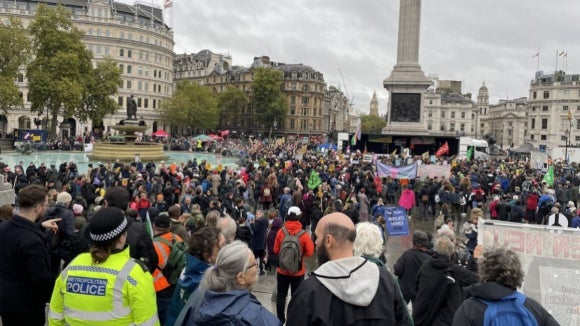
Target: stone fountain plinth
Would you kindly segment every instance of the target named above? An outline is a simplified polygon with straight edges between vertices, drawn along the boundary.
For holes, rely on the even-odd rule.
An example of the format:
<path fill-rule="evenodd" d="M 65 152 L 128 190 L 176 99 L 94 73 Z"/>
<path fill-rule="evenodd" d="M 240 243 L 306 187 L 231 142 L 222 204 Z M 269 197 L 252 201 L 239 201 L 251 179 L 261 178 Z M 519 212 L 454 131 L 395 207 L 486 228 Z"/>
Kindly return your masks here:
<path fill-rule="evenodd" d="M 137 141 L 138 137 L 136 133 L 142 133 L 148 128 L 144 123 L 137 120 L 131 120 L 127 119 L 114 126 L 110 127 L 119 132 L 119 136 L 112 136 L 108 142 L 95 143 L 93 146 L 93 152 L 87 157 L 91 160 L 100 161 L 113 161 L 117 159 L 123 162 L 130 162 L 134 160 L 136 154 L 139 154 L 141 161 L 146 162 L 151 160 L 156 161 L 166 160 L 169 156 L 165 154 L 162 144 Z"/>

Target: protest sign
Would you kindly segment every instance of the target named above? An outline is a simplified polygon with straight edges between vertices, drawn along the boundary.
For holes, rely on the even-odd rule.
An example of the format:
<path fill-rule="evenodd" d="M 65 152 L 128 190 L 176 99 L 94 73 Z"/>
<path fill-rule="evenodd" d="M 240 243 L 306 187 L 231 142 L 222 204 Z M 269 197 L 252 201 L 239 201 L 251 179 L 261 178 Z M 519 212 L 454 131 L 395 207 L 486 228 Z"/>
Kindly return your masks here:
<path fill-rule="evenodd" d="M 409 235 L 409 229 L 407 216 L 406 211 L 403 207 L 386 207 L 385 212 L 386 228 L 389 236 L 405 236 Z"/>
<path fill-rule="evenodd" d="M 440 165 L 431 165 L 423 164 L 418 167 L 417 172 L 417 176 L 423 180 L 424 180 L 428 177 L 432 179 L 436 176 L 440 179 L 444 176 L 447 180 L 450 175 L 450 166 L 448 165 L 444 166 Z"/>
<path fill-rule="evenodd" d="M 524 283 L 521 290 L 525 294 L 541 303 L 544 308 L 548 310 L 561 325 L 580 325 L 580 319 L 580 258 L 580 230 L 517 223 L 480 220 L 479 224 L 478 243 L 483 244 L 484 248 L 494 245 L 502 245 L 516 252 L 521 260 L 525 275 Z"/>

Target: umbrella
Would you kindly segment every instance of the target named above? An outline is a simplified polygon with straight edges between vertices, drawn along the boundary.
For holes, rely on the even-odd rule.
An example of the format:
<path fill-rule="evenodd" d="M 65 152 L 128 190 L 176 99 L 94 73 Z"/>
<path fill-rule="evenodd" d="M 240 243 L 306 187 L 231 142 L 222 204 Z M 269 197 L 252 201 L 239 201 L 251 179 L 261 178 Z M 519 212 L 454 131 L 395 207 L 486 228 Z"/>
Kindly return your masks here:
<path fill-rule="evenodd" d="M 152 136 L 157 137 L 167 137 L 169 136 L 168 133 L 161 129 L 159 130 L 158 130 L 152 134 Z"/>
<path fill-rule="evenodd" d="M 202 134 L 197 136 L 196 135 L 193 139 L 195 140 L 204 141 L 209 141 L 214 140 L 214 139 L 204 134 Z"/>

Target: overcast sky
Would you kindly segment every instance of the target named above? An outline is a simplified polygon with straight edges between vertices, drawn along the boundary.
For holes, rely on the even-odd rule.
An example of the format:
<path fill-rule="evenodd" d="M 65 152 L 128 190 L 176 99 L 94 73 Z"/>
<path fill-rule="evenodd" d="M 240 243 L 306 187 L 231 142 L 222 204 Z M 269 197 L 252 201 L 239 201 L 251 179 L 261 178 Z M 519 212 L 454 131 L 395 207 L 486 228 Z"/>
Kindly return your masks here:
<path fill-rule="evenodd" d="M 272 61 L 287 63 L 303 63 L 324 74 L 327 85 L 339 85 L 353 97 L 355 110 L 367 113 L 373 90 L 378 93 L 380 114 L 386 113 L 388 92 L 381 85 L 396 63 L 396 51 L 399 9 L 399 0 L 378 1 L 374 0 L 280 0 L 276 1 L 258 0 L 174 0 L 172 24 L 175 32 L 175 53 L 194 53 L 206 49 L 219 53 L 230 53 L 234 65 L 249 66 L 255 56 L 268 55 Z M 437 74 L 440 79 L 463 80 L 464 93 L 471 92 L 475 102 L 478 90 L 484 80 L 490 92 L 490 103 L 497 103 L 498 99 L 528 97 L 529 82 L 536 72 L 537 59 L 531 57 L 540 49 L 540 71 L 553 72 L 556 67 L 556 50 L 568 52 L 567 72 L 580 73 L 578 68 L 580 21 L 577 16 L 580 12 L 580 0 L 547 1 L 541 0 L 495 0 L 477 1 L 455 0 L 429 0 L 422 3 L 421 35 L 419 60 L 425 74 Z M 565 69 L 561 56 L 557 69 Z M 339 68 L 343 72 L 344 84 L 340 78 Z"/>

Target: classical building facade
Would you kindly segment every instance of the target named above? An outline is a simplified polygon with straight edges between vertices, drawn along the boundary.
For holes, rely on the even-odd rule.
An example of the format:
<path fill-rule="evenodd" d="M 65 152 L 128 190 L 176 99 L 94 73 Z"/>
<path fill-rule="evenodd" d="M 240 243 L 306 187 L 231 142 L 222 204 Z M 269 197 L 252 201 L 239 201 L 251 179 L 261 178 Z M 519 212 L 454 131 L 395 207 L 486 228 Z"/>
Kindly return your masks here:
<path fill-rule="evenodd" d="M 70 125 L 69 135 L 78 135 L 90 130 L 98 132 L 104 130 L 109 126 L 117 123 L 126 116 L 125 110 L 128 98 L 134 94 L 138 108 L 138 116 L 143 118 L 150 127 L 149 132 L 155 131 L 158 127 L 158 110 L 160 101 L 172 95 L 173 89 L 173 67 L 174 51 L 173 31 L 163 22 L 163 14 L 160 8 L 140 3 L 130 5 L 110 0 L 73 0 L 61 1 L 57 0 L 37 1 L 16 0 L 18 1 L 0 1 L 0 22 L 12 15 L 21 19 L 25 26 L 32 20 L 39 3 L 45 3 L 50 6 L 63 5 L 70 11 L 73 24 L 85 33 L 83 41 L 92 52 L 94 61 L 102 60 L 106 57 L 110 57 L 116 61 L 122 69 L 122 78 L 116 98 L 120 108 L 116 114 L 104 118 L 103 125 L 94 125 L 89 121 L 78 121 L 73 117 L 59 117 L 59 125 Z M 8 116 L 0 116 L 0 127 L 3 132 L 12 132 L 15 128 L 24 129 L 35 128 L 31 123 L 37 115 L 30 112 L 30 103 L 27 96 L 28 92 L 25 66 L 21 70 L 16 81 L 24 99 L 24 106 L 11 111 Z M 46 117 L 42 117 L 42 122 L 39 128 L 44 128 L 49 124 Z"/>
<path fill-rule="evenodd" d="M 256 119 L 258 112 L 251 104 L 238 116 L 224 113 L 221 119 L 219 129 L 229 129 L 243 133 L 251 133 L 260 136 L 267 134 L 272 129 L 274 135 L 283 136 L 290 140 L 307 137 L 314 141 L 322 142 L 333 124 L 337 124 L 337 119 L 330 108 L 326 111 L 324 103 L 327 103 L 326 85 L 322 74 L 311 67 L 301 64 L 288 64 L 271 61 L 267 56 L 255 57 L 250 67 L 232 66 L 231 57 L 227 56 L 214 54 L 207 49 L 196 54 L 177 56 L 174 63 L 176 81 L 187 80 L 195 81 L 210 88 L 216 93 L 222 92 L 229 86 L 237 87 L 250 97 L 254 71 L 258 67 L 269 67 L 283 72 L 282 90 L 286 94 L 288 102 L 288 114 L 280 121 L 274 121 L 269 125 L 259 123 Z"/>
<path fill-rule="evenodd" d="M 580 146 L 580 74 L 567 74 L 562 71 L 558 71 L 552 74 L 545 74 L 539 70 L 531 82 L 528 99 L 529 113 L 529 131 L 527 140 L 537 148 L 549 148 L 566 145 L 566 139 L 569 139 L 569 146 Z"/>
<path fill-rule="evenodd" d="M 325 104 L 323 108 L 323 111 L 328 118 L 328 130 L 339 132 L 350 132 L 351 127 L 350 124 L 350 102 L 346 95 L 339 89 L 334 86 L 329 86 L 325 92 Z"/>
<path fill-rule="evenodd" d="M 489 112 L 485 119 L 486 124 L 490 128 L 487 130 L 496 140 L 496 144 L 502 149 L 515 148 L 525 143 L 528 135 L 528 106 L 526 97 L 510 100 L 500 100 L 497 104 L 489 106 Z"/>
<path fill-rule="evenodd" d="M 464 95 L 445 92 L 441 93 L 429 90 L 424 94 L 425 102 L 425 115 L 424 119 L 426 122 L 429 135 L 436 136 L 467 136 L 474 137 L 476 133 L 476 109 L 475 104 L 471 99 L 469 94 Z"/>

